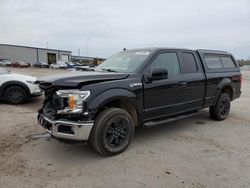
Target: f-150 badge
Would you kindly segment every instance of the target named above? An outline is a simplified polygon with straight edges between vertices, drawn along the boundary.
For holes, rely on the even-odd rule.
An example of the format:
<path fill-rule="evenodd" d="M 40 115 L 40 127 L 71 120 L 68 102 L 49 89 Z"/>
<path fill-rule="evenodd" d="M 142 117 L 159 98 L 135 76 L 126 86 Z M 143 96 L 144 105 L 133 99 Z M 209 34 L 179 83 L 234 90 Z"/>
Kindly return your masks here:
<path fill-rule="evenodd" d="M 142 86 L 142 83 L 140 82 L 138 83 L 131 83 L 130 86 L 132 88 L 138 86 Z"/>

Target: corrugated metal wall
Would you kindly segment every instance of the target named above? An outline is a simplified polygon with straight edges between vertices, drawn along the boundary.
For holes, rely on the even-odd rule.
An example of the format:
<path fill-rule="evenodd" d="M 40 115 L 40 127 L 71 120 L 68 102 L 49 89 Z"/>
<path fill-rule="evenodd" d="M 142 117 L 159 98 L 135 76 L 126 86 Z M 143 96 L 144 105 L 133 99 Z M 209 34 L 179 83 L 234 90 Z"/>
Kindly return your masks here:
<path fill-rule="evenodd" d="M 43 62 L 48 62 L 48 53 L 52 53 L 56 54 L 56 60 L 61 60 L 61 55 L 67 55 L 69 56 L 69 60 L 71 60 L 71 52 L 56 50 L 46 49 L 27 47 L 18 46 L 4 45 L 0 44 L 0 59 L 7 59 L 19 61 L 24 61 L 32 64 L 38 61 Z"/>
<path fill-rule="evenodd" d="M 26 48 L 11 46 L 0 45 L 0 58 L 3 59 L 9 59 L 19 61 L 24 61 L 29 63 L 33 63 L 37 61 L 37 50 L 32 48 Z"/>

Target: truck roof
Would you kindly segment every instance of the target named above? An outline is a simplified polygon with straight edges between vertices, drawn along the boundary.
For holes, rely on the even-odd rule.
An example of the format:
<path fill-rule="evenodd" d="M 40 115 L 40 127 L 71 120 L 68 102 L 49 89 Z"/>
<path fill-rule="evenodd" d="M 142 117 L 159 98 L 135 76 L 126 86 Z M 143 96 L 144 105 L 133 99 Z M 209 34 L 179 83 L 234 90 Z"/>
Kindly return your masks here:
<path fill-rule="evenodd" d="M 196 51 L 201 54 L 205 53 L 220 54 L 230 54 L 226 51 L 217 50 L 201 49 L 195 49 L 197 50 L 191 49 L 180 48 L 176 48 L 166 47 L 167 48 L 159 47 L 153 47 L 149 48 L 145 48 L 129 49 L 125 50 L 128 51 L 153 51 L 168 50 L 183 50 Z"/>
<path fill-rule="evenodd" d="M 147 48 L 142 48 L 130 49 L 126 49 L 126 51 L 152 51 L 167 50 L 189 50 L 191 49 L 177 48 L 165 47 L 167 48 L 159 47 L 151 47 Z"/>
<path fill-rule="evenodd" d="M 226 51 L 215 50 L 201 49 L 197 49 L 196 51 L 201 54 L 207 53 L 214 54 L 230 54 Z"/>

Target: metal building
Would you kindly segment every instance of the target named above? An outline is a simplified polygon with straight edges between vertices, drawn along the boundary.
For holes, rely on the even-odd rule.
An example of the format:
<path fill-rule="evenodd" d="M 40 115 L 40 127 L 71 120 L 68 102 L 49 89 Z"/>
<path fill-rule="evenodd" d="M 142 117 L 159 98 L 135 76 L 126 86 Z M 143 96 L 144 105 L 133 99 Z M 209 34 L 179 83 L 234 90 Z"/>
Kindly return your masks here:
<path fill-rule="evenodd" d="M 83 65 L 90 65 L 94 63 L 99 64 L 107 59 L 104 58 L 94 57 L 81 56 L 77 56 L 73 55 L 71 57 L 71 61 L 74 62 L 78 62 L 82 64 Z"/>
<path fill-rule="evenodd" d="M 69 61 L 71 60 L 71 51 L 60 50 L 54 49 L 40 48 L 25 46 L 14 45 L 6 44 L 0 44 L 0 59 L 7 59 L 17 61 L 23 61 L 32 64 L 36 62 L 45 62 L 50 64 L 52 63 L 56 63 L 58 60 Z"/>

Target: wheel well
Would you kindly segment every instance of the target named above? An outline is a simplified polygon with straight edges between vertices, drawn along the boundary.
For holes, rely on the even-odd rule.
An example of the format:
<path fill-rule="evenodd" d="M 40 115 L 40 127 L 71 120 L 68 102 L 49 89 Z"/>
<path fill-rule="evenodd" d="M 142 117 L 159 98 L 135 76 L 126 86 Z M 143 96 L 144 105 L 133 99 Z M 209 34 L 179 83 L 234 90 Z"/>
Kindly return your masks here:
<path fill-rule="evenodd" d="M 227 93 L 230 97 L 231 100 L 233 100 L 233 91 L 231 87 L 229 86 L 227 86 L 222 89 L 222 93 Z"/>
<path fill-rule="evenodd" d="M 13 86 L 17 86 L 20 87 L 25 90 L 26 94 L 29 95 L 29 91 L 27 87 L 27 86 L 21 84 L 15 83 L 11 84 L 9 84 L 3 87 L 2 91 L 1 92 L 1 97 L 4 97 L 4 92 L 9 88 Z"/>
<path fill-rule="evenodd" d="M 124 98 L 119 98 L 121 99 L 116 99 L 111 101 L 107 103 L 99 109 L 95 116 L 96 116 L 101 112 L 107 108 L 115 107 L 123 109 L 127 111 L 131 116 L 134 122 L 135 127 L 136 126 L 140 123 L 138 123 L 138 115 L 135 107 L 131 102 L 130 103 L 128 99 Z"/>

